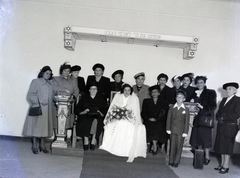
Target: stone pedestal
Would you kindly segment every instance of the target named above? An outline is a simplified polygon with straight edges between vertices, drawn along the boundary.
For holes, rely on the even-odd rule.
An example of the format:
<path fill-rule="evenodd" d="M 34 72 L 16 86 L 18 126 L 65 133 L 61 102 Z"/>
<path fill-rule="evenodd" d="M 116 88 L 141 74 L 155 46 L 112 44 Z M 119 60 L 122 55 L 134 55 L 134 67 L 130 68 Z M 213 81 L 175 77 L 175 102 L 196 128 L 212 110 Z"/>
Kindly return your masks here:
<path fill-rule="evenodd" d="M 78 156 L 83 157 L 83 147 L 81 142 L 77 142 L 75 145 L 75 147 L 72 147 L 65 142 L 66 134 L 66 122 L 69 116 L 70 109 L 73 101 L 73 97 L 71 96 L 62 95 L 59 95 L 55 96 L 55 101 L 57 106 L 58 114 L 57 113 L 58 125 L 56 137 L 56 140 L 52 143 L 51 148 L 52 154 L 56 155 L 69 156 Z"/>
<path fill-rule="evenodd" d="M 192 148 L 191 147 L 190 142 L 189 144 L 191 135 L 193 124 L 194 119 L 198 112 L 197 104 L 195 103 L 190 102 L 186 102 L 184 103 L 187 108 L 189 108 L 190 113 L 189 128 L 188 135 L 184 140 L 182 155 L 182 157 L 193 158 L 193 153 L 191 151 Z"/>

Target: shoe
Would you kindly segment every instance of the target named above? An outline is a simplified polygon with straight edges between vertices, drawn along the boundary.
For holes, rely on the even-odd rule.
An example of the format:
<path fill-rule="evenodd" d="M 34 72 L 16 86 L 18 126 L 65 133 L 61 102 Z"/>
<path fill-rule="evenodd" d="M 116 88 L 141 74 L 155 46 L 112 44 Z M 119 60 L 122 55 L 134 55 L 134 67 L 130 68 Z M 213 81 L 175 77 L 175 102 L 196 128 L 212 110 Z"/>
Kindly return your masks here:
<path fill-rule="evenodd" d="M 152 151 L 152 147 L 153 143 L 151 141 L 150 144 L 148 146 L 148 152 L 151 153 L 152 153 L 153 149 Z"/>
<path fill-rule="evenodd" d="M 215 167 L 214 170 L 216 170 L 220 171 L 222 168 L 222 166 L 217 166 L 219 167 Z"/>
<path fill-rule="evenodd" d="M 87 151 L 89 149 L 89 145 L 83 145 L 84 151 Z"/>
<path fill-rule="evenodd" d="M 229 169 L 230 168 L 225 168 L 223 166 L 219 172 L 221 174 L 223 174 L 228 173 Z"/>
<path fill-rule="evenodd" d="M 39 152 L 38 153 L 38 148 L 36 148 L 32 147 L 31 149 L 33 153 L 34 154 L 38 154 Z"/>
<path fill-rule="evenodd" d="M 48 154 L 49 152 L 46 147 L 44 148 L 40 146 L 39 147 L 39 151 L 44 153 Z"/>
<path fill-rule="evenodd" d="M 205 158 L 203 163 L 204 165 L 208 165 L 210 163 L 210 159 Z"/>
<path fill-rule="evenodd" d="M 95 145 L 94 144 L 90 144 L 90 150 L 94 151 L 95 149 Z"/>
<path fill-rule="evenodd" d="M 173 167 L 178 167 L 178 163 L 173 163 Z"/>
<path fill-rule="evenodd" d="M 153 151 L 152 149 L 152 154 L 153 156 L 157 155 L 157 151 Z"/>
<path fill-rule="evenodd" d="M 173 163 L 168 163 L 168 165 L 173 167 Z"/>
<path fill-rule="evenodd" d="M 69 138 L 67 138 L 66 141 L 68 148 L 71 144 L 71 139 Z"/>

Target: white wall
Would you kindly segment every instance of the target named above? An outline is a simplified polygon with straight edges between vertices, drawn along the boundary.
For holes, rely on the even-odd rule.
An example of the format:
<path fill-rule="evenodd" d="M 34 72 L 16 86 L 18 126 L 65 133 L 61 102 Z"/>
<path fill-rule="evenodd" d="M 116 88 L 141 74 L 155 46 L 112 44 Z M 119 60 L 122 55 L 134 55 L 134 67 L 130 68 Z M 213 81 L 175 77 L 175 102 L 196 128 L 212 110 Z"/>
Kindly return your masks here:
<path fill-rule="evenodd" d="M 21 136 L 23 126 L 28 107 L 26 96 L 31 80 L 36 77 L 41 67 L 48 64 L 52 67 L 54 75 L 58 75 L 59 67 L 63 62 L 68 61 L 73 65 L 77 64 L 82 66 L 81 76 L 86 77 L 93 73 L 91 69 L 93 65 L 98 62 L 102 63 L 106 66 L 105 75 L 109 77 L 116 70 L 122 68 L 125 72 L 124 81 L 134 84 L 133 76 L 140 71 L 146 72 L 146 84 L 151 85 L 155 84 L 157 75 L 162 72 L 168 74 L 170 78 L 174 75 L 192 71 L 197 75 L 204 75 L 208 76 L 207 86 L 216 90 L 218 95 L 218 103 L 224 94 L 221 88 L 222 84 L 229 81 L 240 82 L 238 75 L 239 71 L 240 23 L 240 5 L 237 1 L 221 0 L 197 0 L 193 1 L 185 0 L 150 0 L 146 1 L 132 0 L 87 0 L 51 0 L 15 0 L 7 13 L 12 12 L 8 17 L 12 17 L 7 29 L 8 21 L 0 18 L 3 25 L 1 29 L 0 56 L 0 134 L 7 135 Z M 86 41 L 77 41 L 75 51 L 68 51 L 63 46 L 63 28 L 67 25 L 80 26 L 84 27 L 131 31 L 184 36 L 198 36 L 200 40 L 195 58 L 191 60 L 182 60 L 182 49 L 154 47 L 136 45 L 94 42 Z M 1 3 L 0 7 L 3 8 L 7 4 Z M 168 85 L 172 86 L 169 80 Z M 6 30 L 5 36 L 2 34 Z"/>

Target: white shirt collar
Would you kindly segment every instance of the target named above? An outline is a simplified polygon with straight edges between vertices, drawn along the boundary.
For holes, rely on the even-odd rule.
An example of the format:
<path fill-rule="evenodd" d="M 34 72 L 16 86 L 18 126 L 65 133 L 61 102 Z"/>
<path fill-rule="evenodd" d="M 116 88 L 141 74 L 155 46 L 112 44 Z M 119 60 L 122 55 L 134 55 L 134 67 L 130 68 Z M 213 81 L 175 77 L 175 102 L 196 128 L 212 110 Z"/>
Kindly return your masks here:
<path fill-rule="evenodd" d="M 173 108 L 177 107 L 179 110 L 182 106 L 183 109 L 185 109 L 185 104 L 184 106 L 183 102 L 179 108 L 176 102 Z"/>

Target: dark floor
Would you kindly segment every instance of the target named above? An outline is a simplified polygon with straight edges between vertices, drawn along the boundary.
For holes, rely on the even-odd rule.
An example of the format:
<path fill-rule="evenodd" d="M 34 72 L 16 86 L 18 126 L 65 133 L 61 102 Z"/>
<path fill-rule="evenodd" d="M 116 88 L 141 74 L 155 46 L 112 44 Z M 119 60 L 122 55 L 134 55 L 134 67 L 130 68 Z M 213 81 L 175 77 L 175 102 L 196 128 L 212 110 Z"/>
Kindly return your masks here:
<path fill-rule="evenodd" d="M 76 178 L 80 177 L 81 172 L 82 168 L 82 163 L 83 159 L 80 157 L 60 156 L 48 154 L 40 153 L 38 155 L 34 155 L 31 151 L 31 142 L 29 138 L 14 137 L 10 137 L 0 136 L 0 178 L 31 178 L 35 177 L 40 178 L 56 178 Z M 220 177 L 235 178 L 240 178 L 240 155 L 234 155 L 231 160 L 230 165 L 230 169 L 228 174 L 222 175 L 213 169 L 218 165 L 217 155 L 211 154 L 211 162 L 206 167 L 205 165 L 203 170 L 199 170 L 193 169 L 192 164 L 192 158 L 182 158 L 180 164 L 178 168 L 170 168 L 181 178 L 194 178 L 201 177 L 205 178 L 209 177 L 214 178 Z M 158 155 L 159 154 L 164 154 L 159 151 Z M 163 157 L 159 155 L 159 159 Z M 148 154 L 148 157 L 153 155 Z M 166 163 L 168 162 L 166 156 Z"/>

